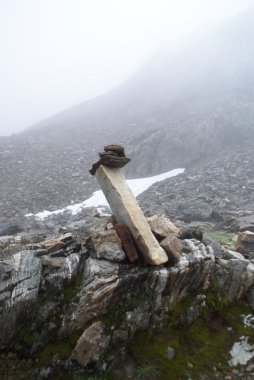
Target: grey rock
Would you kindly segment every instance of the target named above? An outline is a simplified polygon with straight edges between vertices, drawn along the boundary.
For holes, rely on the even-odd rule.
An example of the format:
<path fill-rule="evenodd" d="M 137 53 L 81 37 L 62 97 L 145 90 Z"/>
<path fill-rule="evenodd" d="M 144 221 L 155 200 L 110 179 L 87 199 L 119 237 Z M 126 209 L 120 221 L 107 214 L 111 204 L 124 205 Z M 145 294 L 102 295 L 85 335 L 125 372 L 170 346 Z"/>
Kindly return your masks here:
<path fill-rule="evenodd" d="M 61 289 L 64 284 L 71 282 L 73 278 L 74 278 L 78 271 L 81 260 L 81 256 L 77 253 L 73 253 L 65 258 L 61 257 L 57 258 L 53 258 L 45 256 L 42 257 L 42 264 L 48 268 L 48 271 L 45 272 L 44 275 L 45 282 L 52 291 L 53 289 L 57 290 Z"/>
<path fill-rule="evenodd" d="M 210 238 L 209 236 L 205 235 L 203 235 L 203 237 L 202 241 L 205 245 L 210 247 L 212 249 L 213 253 L 216 258 L 221 258 L 222 256 L 222 254 L 221 243 L 215 240 Z"/>
<path fill-rule="evenodd" d="M 226 249 L 225 247 L 221 252 L 222 252 L 222 256 L 221 254 L 222 259 L 224 259 L 228 260 L 233 259 L 246 260 L 244 256 L 241 253 Z"/>
<path fill-rule="evenodd" d="M 33 318 L 33 309 L 36 303 L 39 289 L 41 270 L 41 264 L 39 259 L 35 257 L 34 251 L 22 251 L 13 255 L 11 260 L 8 263 L 7 275 L 5 274 L 0 282 L 0 295 L 2 300 L 0 308 L 0 344 L 7 344 L 10 339 L 15 335 L 20 327 L 18 322 L 21 317 L 28 323 Z M 6 267 L 6 261 L 4 265 L 0 262 L 1 268 Z"/>
<path fill-rule="evenodd" d="M 130 332 L 134 334 L 137 330 L 144 330 L 148 328 L 149 326 L 150 319 L 150 315 L 147 310 L 141 307 L 137 307 L 132 311 L 126 312 L 126 318 L 125 322 L 127 327 Z"/>
<path fill-rule="evenodd" d="M 226 260 L 222 259 L 218 259 L 215 265 L 215 275 L 217 279 L 217 285 L 218 297 L 221 298 L 226 294 L 228 302 L 232 302 L 241 298 L 245 294 L 246 294 L 251 287 L 254 283 L 254 264 L 253 264 L 247 260 L 237 259 Z"/>
<path fill-rule="evenodd" d="M 76 329 L 82 328 L 87 323 L 95 318 L 105 314 L 110 310 L 117 309 L 125 305 L 127 297 L 132 298 L 136 291 L 147 277 L 147 269 L 139 268 L 129 265 L 115 263 L 104 260 L 99 260 L 88 258 L 85 262 L 83 274 L 83 278 L 80 290 L 77 295 L 79 299 L 78 303 L 75 307 L 75 309 L 65 315 L 62 327 L 63 330 Z"/>
<path fill-rule="evenodd" d="M 121 242 L 115 229 L 109 229 L 111 230 L 102 231 L 98 234 L 99 233 L 94 233 L 85 246 L 89 249 L 90 256 L 96 259 L 104 259 L 117 262 L 122 261 L 126 259 L 126 255 L 122 248 Z"/>

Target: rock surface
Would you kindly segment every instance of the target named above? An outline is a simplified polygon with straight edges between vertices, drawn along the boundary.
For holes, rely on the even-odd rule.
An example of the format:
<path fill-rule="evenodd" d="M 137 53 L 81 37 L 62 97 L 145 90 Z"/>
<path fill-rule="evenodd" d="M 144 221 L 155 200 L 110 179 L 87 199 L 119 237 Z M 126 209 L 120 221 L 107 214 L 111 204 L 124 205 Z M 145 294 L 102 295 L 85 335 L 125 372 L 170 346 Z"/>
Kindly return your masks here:
<path fill-rule="evenodd" d="M 34 251 L 22 251 L 15 254 L 8 260 L 0 261 L 0 312 L 1 316 L 0 321 L 0 328 L 1 332 L 0 337 L 0 346 L 7 344 L 22 325 L 22 319 L 27 325 L 32 320 L 38 296 L 40 282 L 41 264 L 40 260 L 35 257 Z"/>
<path fill-rule="evenodd" d="M 114 262 L 109 258 L 95 258 L 87 245 L 88 240 L 100 235 L 101 242 L 107 244 L 107 232 L 115 231 L 110 224 L 111 219 L 104 217 L 89 219 L 82 229 L 72 230 L 71 234 L 62 234 L 44 237 L 36 246 L 36 250 L 24 249 L 17 253 L 10 254 L 9 258 L 0 260 L 0 335 L 1 349 L 31 358 L 38 357 L 47 367 L 41 366 L 40 373 L 58 371 L 62 368 L 67 373 L 86 371 L 92 368 L 109 368 L 114 362 L 112 352 L 122 355 L 137 333 L 145 330 L 158 331 L 172 322 L 172 315 L 179 304 L 187 298 L 191 301 L 182 311 L 178 318 L 182 323 L 191 324 L 204 312 L 208 312 L 208 300 L 212 297 L 214 303 L 228 303 L 240 300 L 247 295 L 251 305 L 253 304 L 254 274 L 254 264 L 241 255 L 223 248 L 219 258 L 214 246 L 195 239 L 180 239 L 182 253 L 173 265 L 169 263 L 162 266 L 133 265 L 125 261 Z M 65 355 L 62 360 L 54 354 L 60 352 L 61 347 L 65 347 Z M 115 241 L 117 253 L 122 248 L 119 238 Z M 43 247 L 48 253 L 41 256 L 35 253 Z M 59 240 L 70 245 L 58 247 Z M 167 238 L 178 239 L 171 232 Z M 23 249 L 32 244 L 30 242 L 23 243 Z M 45 351 L 50 353 L 44 362 Z M 80 251 L 73 252 L 79 245 Z M 35 378 L 39 376 L 36 368 Z M 58 252 L 57 257 L 51 256 Z"/>

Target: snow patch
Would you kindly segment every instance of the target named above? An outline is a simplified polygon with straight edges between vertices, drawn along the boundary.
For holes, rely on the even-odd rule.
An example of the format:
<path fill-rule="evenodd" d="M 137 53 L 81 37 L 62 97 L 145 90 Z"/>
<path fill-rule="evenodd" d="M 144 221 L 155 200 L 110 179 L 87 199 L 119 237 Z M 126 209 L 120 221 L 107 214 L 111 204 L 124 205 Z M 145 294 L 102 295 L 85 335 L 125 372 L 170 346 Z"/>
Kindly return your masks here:
<path fill-rule="evenodd" d="M 243 319 L 244 328 L 245 327 L 249 328 L 248 327 L 254 328 L 254 315 L 250 314 L 248 315 L 241 315 L 241 316 Z"/>
<path fill-rule="evenodd" d="M 109 206 L 103 193 L 100 189 L 99 191 L 95 191 L 91 197 L 81 203 L 73 204 L 61 209 L 54 211 L 46 211 L 40 212 L 36 214 L 27 214 L 24 216 L 29 217 L 34 216 L 39 219 L 43 220 L 51 215 L 56 215 L 62 213 L 68 212 L 74 215 L 78 214 L 83 208 L 93 207 L 97 208 L 98 212 L 102 213 L 105 208 Z M 156 176 L 137 179 L 126 180 L 127 182 L 135 197 L 136 197 L 145 191 L 151 186 L 155 183 L 178 175 L 183 173 L 185 169 L 180 168 L 169 171 Z"/>
<path fill-rule="evenodd" d="M 247 364 L 248 361 L 254 357 L 254 346 L 249 344 L 248 339 L 248 337 L 244 336 L 240 337 L 240 342 L 235 342 L 230 352 L 232 359 L 228 362 L 230 366 L 234 367 L 234 366 Z"/>

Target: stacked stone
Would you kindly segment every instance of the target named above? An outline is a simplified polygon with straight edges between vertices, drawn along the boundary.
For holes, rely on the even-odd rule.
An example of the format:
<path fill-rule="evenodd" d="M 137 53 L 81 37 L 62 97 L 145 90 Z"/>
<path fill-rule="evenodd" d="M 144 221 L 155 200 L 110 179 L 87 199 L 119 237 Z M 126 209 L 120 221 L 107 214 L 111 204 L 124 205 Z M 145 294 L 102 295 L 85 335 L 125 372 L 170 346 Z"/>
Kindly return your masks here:
<path fill-rule="evenodd" d="M 124 149 L 125 148 L 120 145 L 112 144 L 104 147 L 104 152 L 99 152 L 100 160 L 95 163 L 89 171 L 92 175 L 96 175 L 95 174 L 100 165 L 103 165 L 112 168 L 119 168 L 123 167 L 128 163 L 130 162 L 130 158 L 127 158 L 125 155 Z"/>

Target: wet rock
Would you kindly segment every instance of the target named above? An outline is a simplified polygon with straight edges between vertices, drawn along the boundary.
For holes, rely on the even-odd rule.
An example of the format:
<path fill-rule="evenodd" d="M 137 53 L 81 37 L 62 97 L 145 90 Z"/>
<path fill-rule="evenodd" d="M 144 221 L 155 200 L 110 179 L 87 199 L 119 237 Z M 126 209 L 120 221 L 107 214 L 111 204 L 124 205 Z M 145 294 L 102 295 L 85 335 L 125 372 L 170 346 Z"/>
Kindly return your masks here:
<path fill-rule="evenodd" d="M 236 244 L 236 251 L 237 251 L 243 254 L 247 258 L 251 256 L 251 259 L 254 255 L 254 233 L 249 231 L 246 231 L 239 234 Z"/>
<path fill-rule="evenodd" d="M 108 347 L 110 339 L 105 333 L 103 324 L 100 322 L 95 322 L 85 330 L 79 339 L 71 355 L 71 359 L 77 361 L 81 366 L 93 368 L 100 363 Z"/>

